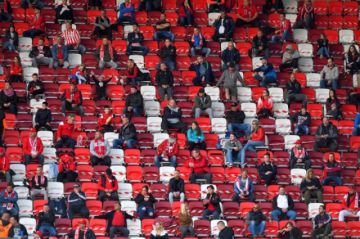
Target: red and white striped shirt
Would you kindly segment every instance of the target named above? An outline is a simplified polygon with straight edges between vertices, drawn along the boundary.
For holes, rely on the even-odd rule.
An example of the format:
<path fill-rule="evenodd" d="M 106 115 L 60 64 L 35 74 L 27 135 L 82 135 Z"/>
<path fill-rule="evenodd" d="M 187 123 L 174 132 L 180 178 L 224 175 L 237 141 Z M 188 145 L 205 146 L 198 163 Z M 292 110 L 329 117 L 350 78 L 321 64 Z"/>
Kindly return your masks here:
<path fill-rule="evenodd" d="M 79 32 L 75 29 L 71 29 L 69 30 L 65 30 L 62 35 L 62 36 L 64 39 L 66 45 L 77 45 L 80 41 L 80 36 Z"/>

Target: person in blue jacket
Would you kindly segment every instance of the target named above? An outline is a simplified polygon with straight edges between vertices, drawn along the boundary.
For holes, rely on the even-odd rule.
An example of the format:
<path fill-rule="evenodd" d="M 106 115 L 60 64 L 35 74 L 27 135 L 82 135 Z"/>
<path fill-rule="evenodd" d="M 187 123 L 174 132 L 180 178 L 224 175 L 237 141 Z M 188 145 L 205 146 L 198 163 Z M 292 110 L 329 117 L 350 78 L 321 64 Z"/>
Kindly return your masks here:
<path fill-rule="evenodd" d="M 256 80 L 260 81 L 260 85 L 261 87 L 265 87 L 269 84 L 272 83 L 276 83 L 277 79 L 277 75 L 275 70 L 272 64 L 267 62 L 267 59 L 265 58 L 261 58 L 262 65 L 254 70 L 255 71 L 254 75 L 253 75 Z"/>
<path fill-rule="evenodd" d="M 190 71 L 194 71 L 196 72 L 196 76 L 193 80 L 193 84 L 196 86 L 206 86 L 213 85 L 214 83 L 214 77 L 211 65 L 208 61 L 205 61 L 203 56 L 198 56 L 197 59 L 197 61 L 191 64 L 189 69 Z"/>
<path fill-rule="evenodd" d="M 17 204 L 18 199 L 18 195 L 16 191 L 14 189 L 14 185 L 11 183 L 9 183 L 4 191 L 0 193 L 0 203 L 1 205 L 0 210 L 0 214 L 3 214 L 4 212 L 8 212 L 13 216 L 14 216 L 18 215 L 19 209 L 18 205 Z"/>
<path fill-rule="evenodd" d="M 119 25 L 123 25 L 125 23 L 131 24 L 135 24 L 136 23 L 135 16 L 135 8 L 133 4 L 132 4 L 130 0 L 125 0 L 125 2 L 121 3 L 119 7 L 119 14 L 118 23 Z"/>
<path fill-rule="evenodd" d="M 360 113 L 358 112 L 355 117 L 354 121 L 354 125 L 353 134 L 355 136 L 360 136 Z"/>
<path fill-rule="evenodd" d="M 199 149 L 205 150 L 206 148 L 206 146 L 204 134 L 199 125 L 196 121 L 194 121 L 191 126 L 192 127 L 188 129 L 187 133 L 187 137 L 189 148 L 190 152 L 191 151 L 196 148 Z"/>

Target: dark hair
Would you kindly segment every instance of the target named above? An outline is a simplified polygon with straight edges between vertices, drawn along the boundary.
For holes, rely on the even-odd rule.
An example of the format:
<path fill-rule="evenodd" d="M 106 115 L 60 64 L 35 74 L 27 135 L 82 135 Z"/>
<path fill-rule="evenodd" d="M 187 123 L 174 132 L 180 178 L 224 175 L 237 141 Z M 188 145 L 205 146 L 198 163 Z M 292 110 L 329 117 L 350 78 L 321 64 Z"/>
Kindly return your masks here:
<path fill-rule="evenodd" d="M 264 156 L 268 156 L 270 159 L 270 153 L 265 153 Z"/>
<path fill-rule="evenodd" d="M 41 104 L 45 104 L 44 105 L 48 106 L 48 102 L 45 101 Z"/>
<path fill-rule="evenodd" d="M 199 122 L 194 121 L 191 123 L 196 125 L 195 132 L 196 130 L 196 135 L 199 136 L 200 136 L 202 132 L 200 127 L 198 123 Z"/>
<path fill-rule="evenodd" d="M 37 73 L 33 73 L 32 76 L 38 76 L 38 74 Z"/>
<path fill-rule="evenodd" d="M 359 53 L 354 44 L 351 44 L 349 47 L 347 54 L 349 57 L 351 53 L 350 50 L 350 48 L 353 47 L 354 49 L 355 54 L 356 56 L 360 54 Z"/>
<path fill-rule="evenodd" d="M 146 189 L 146 191 L 149 191 L 149 186 L 145 185 L 142 187 L 142 189 Z"/>
<path fill-rule="evenodd" d="M 213 191 L 215 189 L 213 185 L 209 185 L 208 184 L 207 189 L 211 188 Z"/>

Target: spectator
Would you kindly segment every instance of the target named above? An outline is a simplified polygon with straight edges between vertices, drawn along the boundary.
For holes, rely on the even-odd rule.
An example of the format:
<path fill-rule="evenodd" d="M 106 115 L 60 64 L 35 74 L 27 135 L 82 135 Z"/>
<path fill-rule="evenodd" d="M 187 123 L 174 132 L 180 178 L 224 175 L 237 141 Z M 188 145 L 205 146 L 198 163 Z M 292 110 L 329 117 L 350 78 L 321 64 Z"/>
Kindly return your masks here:
<path fill-rule="evenodd" d="M 111 165 L 111 158 L 109 157 L 110 151 L 111 150 L 108 141 L 104 140 L 102 133 L 98 130 L 95 134 L 94 141 L 93 139 L 90 143 L 90 152 L 91 156 L 90 157 L 91 165 L 93 166 L 100 165 L 104 165 L 110 167 Z"/>
<path fill-rule="evenodd" d="M 9 221 L 12 226 L 9 231 L 8 234 L 9 238 L 16 238 L 27 239 L 28 237 L 28 235 L 26 227 L 22 224 L 19 223 L 18 218 L 19 217 L 13 216 L 11 218 L 10 216 L 10 221 Z"/>
<path fill-rule="evenodd" d="M 350 104 L 352 104 L 356 105 L 357 108 L 360 104 L 360 87 L 353 87 L 355 88 L 351 88 L 348 98 Z"/>
<path fill-rule="evenodd" d="M 45 100 L 42 104 L 42 108 L 38 109 L 35 115 L 35 128 L 37 131 L 42 130 L 52 131 L 52 128 L 50 123 L 52 122 L 52 118 L 51 111 L 48 107 L 48 104 Z"/>
<path fill-rule="evenodd" d="M 275 35 L 272 36 L 272 41 L 273 43 L 277 43 L 282 42 L 280 43 L 285 43 L 290 40 L 292 32 L 290 20 L 286 19 L 286 17 L 285 13 L 281 13 L 283 14 L 279 14 L 280 18 L 279 27 L 275 29 Z"/>
<path fill-rule="evenodd" d="M 137 144 L 137 137 L 136 139 L 137 132 L 135 127 L 134 124 L 129 122 L 129 117 L 125 115 L 122 115 L 122 125 L 118 131 L 119 133 L 119 137 L 118 139 L 114 139 L 113 143 L 113 147 L 114 149 L 119 148 L 123 148 L 125 147 L 129 149 L 135 148 Z"/>
<path fill-rule="evenodd" d="M 104 36 L 105 36 L 110 40 L 112 40 L 112 31 L 111 24 L 110 20 L 106 14 L 105 8 L 100 11 L 100 16 L 97 16 L 95 20 L 95 28 L 93 34 L 96 38 L 100 38 Z"/>
<path fill-rule="evenodd" d="M 140 92 L 141 91 L 138 91 L 136 86 L 132 85 L 130 87 L 130 94 L 126 97 L 124 113 L 127 115 L 134 116 L 140 116 L 143 112 L 143 98 Z"/>
<path fill-rule="evenodd" d="M 276 83 L 277 79 L 277 75 L 275 70 L 272 64 L 268 62 L 266 58 L 261 58 L 262 65 L 254 70 L 255 71 L 254 75 L 253 75 L 256 80 L 260 81 L 260 86 L 262 87 L 266 87 L 270 84 L 272 84 Z M 247 1 L 249 0 L 244 0 Z"/>
<path fill-rule="evenodd" d="M 173 33 L 170 31 L 171 25 L 166 19 L 166 15 L 163 13 L 161 13 L 159 21 L 156 23 L 155 28 L 156 30 L 154 36 L 154 40 L 158 41 L 158 42 L 162 39 L 169 39 L 172 41 L 174 41 L 175 37 Z"/>
<path fill-rule="evenodd" d="M 198 149 L 194 149 L 191 153 L 191 157 L 187 160 L 186 164 L 187 168 L 191 171 L 190 177 L 189 179 L 191 183 L 196 183 L 197 180 L 205 180 L 207 184 L 210 184 L 212 179 L 212 175 L 208 172 L 207 162 L 206 158 L 202 155 L 201 155 L 199 150 Z"/>
<path fill-rule="evenodd" d="M 215 33 L 212 38 L 213 38 L 214 41 L 220 41 L 220 39 L 226 39 L 224 40 L 229 41 L 232 39 L 235 28 L 235 24 L 232 18 L 233 17 L 227 16 L 227 15 L 225 10 L 220 10 L 220 14 L 218 18 L 215 21 L 213 25 L 215 28 Z"/>
<path fill-rule="evenodd" d="M 44 85 L 42 81 L 41 82 L 37 73 L 33 73 L 32 76 L 32 81 L 29 82 L 27 87 L 27 91 L 30 99 L 39 97 L 39 95 L 43 95 L 45 90 L 44 87 Z"/>
<path fill-rule="evenodd" d="M 181 239 L 185 238 L 186 237 L 193 237 L 195 236 L 195 232 L 193 226 L 192 216 L 187 204 L 185 203 L 181 203 L 180 208 L 179 215 L 178 213 L 179 223 L 179 229 L 181 233 Z"/>
<path fill-rule="evenodd" d="M 355 136 L 360 136 L 360 112 L 356 113 L 356 115 L 354 121 L 354 126 L 352 135 Z"/>
<path fill-rule="evenodd" d="M 121 210 L 121 205 L 119 201 L 114 202 L 114 210 L 111 211 L 99 216 L 96 216 L 96 218 L 103 218 L 107 220 L 107 227 L 106 231 L 111 239 L 115 238 L 119 234 L 124 237 L 128 237 L 130 232 L 129 231 L 127 224 L 127 219 L 131 219 L 135 222 L 135 218 L 127 213 L 127 212 Z"/>
<path fill-rule="evenodd" d="M 44 204 L 43 209 L 43 211 L 38 214 L 39 220 L 38 224 L 37 225 L 37 230 L 44 234 L 48 234 L 50 237 L 58 235 L 56 229 L 54 225 L 55 220 L 55 216 L 53 212 L 51 210 L 48 204 Z"/>
<path fill-rule="evenodd" d="M 324 170 L 323 168 L 324 175 L 323 177 L 324 179 L 322 183 L 324 184 L 322 185 L 328 185 L 331 183 L 329 182 L 335 183 L 336 186 L 341 186 L 342 184 L 341 174 L 342 168 L 335 158 L 335 157 L 334 153 L 330 153 L 328 156 L 328 160 L 327 161 L 324 165 Z"/>
<path fill-rule="evenodd" d="M 162 163 L 170 164 L 171 166 L 175 168 L 176 166 L 176 156 L 178 152 L 179 148 L 179 146 L 177 142 L 177 139 L 175 134 L 169 135 L 169 139 L 166 139 L 159 144 L 157 148 L 157 154 L 155 158 L 155 164 L 157 167 L 161 167 Z"/>
<path fill-rule="evenodd" d="M 238 9 L 236 25 L 238 27 L 242 27 L 245 25 L 255 27 L 259 26 L 258 11 L 257 13 L 256 6 L 248 0 L 244 0 L 242 5 L 239 6 Z"/>
<path fill-rule="evenodd" d="M 283 11 L 284 10 L 284 6 L 282 0 L 276 0 L 274 1 L 270 0 L 266 0 L 265 5 L 264 3 L 262 10 L 263 8 L 263 14 L 269 15 L 271 13 L 278 13 Z"/>
<path fill-rule="evenodd" d="M 190 52 L 191 56 L 194 57 L 197 55 L 205 55 L 205 57 L 207 57 L 209 56 L 211 52 L 210 48 L 207 48 L 206 45 L 206 41 L 205 36 L 201 33 L 199 28 L 198 27 L 194 27 L 194 30 L 192 36 L 191 34 L 190 47 L 191 45 Z"/>
<path fill-rule="evenodd" d="M 303 28 L 310 29 L 314 27 L 315 19 L 315 17 L 314 8 L 312 4 L 312 0 L 305 0 L 303 6 L 299 9 L 296 23 L 294 24 L 294 28 Z"/>
<path fill-rule="evenodd" d="M 304 167 L 307 171 L 310 167 L 311 169 L 311 163 L 309 155 L 307 151 L 303 145 L 301 140 L 296 140 L 295 143 L 294 147 L 291 149 L 290 156 L 289 165 L 290 169 L 302 167 Z"/>
<path fill-rule="evenodd" d="M 242 145 L 241 143 L 236 137 L 234 133 L 230 133 L 230 137 L 228 141 L 225 143 L 225 147 L 224 148 L 226 151 L 226 164 L 228 167 L 232 167 L 234 162 L 240 162 L 240 150 L 242 149 Z"/>
<path fill-rule="evenodd" d="M 52 54 L 52 59 L 51 63 L 53 63 L 49 65 L 49 68 L 57 68 L 60 66 L 64 67 L 62 68 L 67 68 L 69 67 L 68 56 L 68 51 L 67 47 L 63 44 L 63 40 L 60 36 L 56 38 L 56 43 L 52 46 L 51 50 Z"/>
<path fill-rule="evenodd" d="M 256 151 L 255 147 L 262 146 L 264 145 L 265 141 L 265 132 L 263 128 L 259 125 L 259 121 L 257 120 L 253 120 L 252 123 L 252 129 L 251 134 L 249 137 L 249 139 L 243 148 L 240 153 L 241 154 L 240 158 L 241 160 L 240 161 L 242 168 L 244 168 L 246 164 L 245 161 L 245 157 L 246 151 L 250 150 L 251 151 Z"/>
<path fill-rule="evenodd" d="M 31 196 L 32 200 L 35 200 L 38 195 L 42 195 L 44 196 L 44 200 L 48 200 L 48 196 L 47 189 L 48 182 L 47 177 L 43 175 L 43 170 L 42 166 L 38 166 L 36 170 L 36 175 L 33 176 L 31 182 Z"/>
<path fill-rule="evenodd" d="M 205 199 L 203 199 L 203 203 L 205 208 L 202 215 L 202 219 L 205 219 L 210 220 L 215 219 L 215 220 L 220 218 L 221 210 L 221 205 L 220 207 L 221 201 L 221 200 L 219 196 L 215 191 L 215 189 L 213 185 L 208 185 L 207 188 L 207 193 Z"/>
<path fill-rule="evenodd" d="M 188 147 L 191 152 L 194 148 L 204 150 L 206 149 L 206 144 L 204 134 L 199 125 L 196 121 L 193 121 L 190 128 L 188 129 L 187 134 Z"/>
<path fill-rule="evenodd" d="M 8 238 L 9 236 L 9 232 L 12 226 L 12 224 L 10 222 L 10 213 L 8 211 L 4 211 L 1 216 L 0 225 L 0 238 Z"/>
<path fill-rule="evenodd" d="M 104 111 L 100 116 L 98 120 L 98 129 L 103 133 L 110 132 L 114 132 L 114 128 L 112 124 L 114 116 L 113 112 L 111 111 L 109 106 L 105 106 L 104 109 Z"/>
<path fill-rule="evenodd" d="M 94 81 L 96 89 L 96 100 L 105 100 L 108 98 L 107 95 L 107 87 L 108 83 L 110 83 L 114 77 L 114 76 L 108 78 L 110 79 L 105 80 L 104 75 L 100 75 L 99 77 L 95 76 L 95 72 L 91 72 L 90 76 L 92 80 L 93 81 Z M 115 78 L 117 78 L 116 75 Z"/>
<path fill-rule="evenodd" d="M 328 58 L 330 57 L 329 46 L 329 42 L 326 35 L 323 32 L 322 34 L 321 32 L 320 37 L 317 41 L 318 47 L 317 55 L 321 58 L 320 59 L 324 58 Z"/>
<path fill-rule="evenodd" d="M 287 222 L 284 228 L 280 230 L 278 235 L 280 239 L 302 239 L 303 232 L 298 228 L 294 226 L 292 222 Z"/>
<path fill-rule="evenodd" d="M 306 105 L 307 101 L 307 97 L 305 93 L 304 95 L 302 92 L 302 87 L 298 81 L 297 80 L 294 73 L 293 72 L 290 76 L 290 80 L 286 83 L 287 95 L 287 102 L 289 105 L 294 102 L 293 101 L 297 102 L 301 101 L 303 105 Z"/>
<path fill-rule="evenodd" d="M 262 212 L 259 205 L 257 204 L 256 204 L 253 209 L 249 212 L 247 216 L 246 221 L 249 226 L 248 230 L 250 231 L 252 237 L 254 238 L 259 237 L 263 237 L 266 223 L 266 218 L 264 214 Z"/>
<path fill-rule="evenodd" d="M 146 186 L 143 186 L 141 192 L 135 197 L 134 201 L 136 202 L 137 206 L 137 212 L 139 216 L 140 220 L 142 220 L 145 216 L 152 217 L 150 218 L 154 217 L 154 212 L 155 214 L 154 208 L 154 204 L 156 201 L 152 194 L 149 192 L 149 188 L 146 184 Z"/>
<path fill-rule="evenodd" d="M 310 199 L 315 198 L 316 198 L 320 204 L 323 200 L 322 190 L 322 186 L 318 178 L 314 176 L 312 169 L 308 169 L 305 176 L 302 180 L 301 184 L 300 185 L 300 189 L 303 197 L 306 204 L 310 204 Z"/>
<path fill-rule="evenodd" d="M 294 134 L 299 135 L 308 135 L 310 131 L 309 132 L 309 128 L 311 123 L 311 116 L 307 110 L 305 106 L 302 106 L 300 112 L 295 113 L 295 114 L 292 119 L 293 123 L 295 123 L 294 132 Z"/>
<path fill-rule="evenodd" d="M 12 22 L 13 18 L 12 15 L 12 11 L 11 2 L 8 0 L 4 0 L 2 6 L 0 8 L 0 22 Z"/>
<path fill-rule="evenodd" d="M 240 55 L 239 50 L 235 48 L 234 43 L 235 42 L 229 41 L 227 44 L 227 48 L 223 51 L 221 55 L 222 63 L 222 69 L 225 70 L 231 65 L 229 64 L 234 64 L 236 68 L 236 69 L 238 72 L 240 68 L 239 63 L 240 59 Z"/>
<path fill-rule="evenodd" d="M 129 59 L 127 62 L 127 67 L 126 76 L 123 78 L 126 79 L 126 84 L 130 84 L 135 85 L 139 84 L 142 80 L 143 78 L 143 74 L 135 63 L 133 59 Z"/>
<path fill-rule="evenodd" d="M 9 80 L 8 80 L 10 83 L 15 82 L 23 82 L 23 71 L 21 63 L 21 60 L 19 56 L 15 56 L 14 58 L 14 62 L 10 65 L 10 69 Z"/>
<path fill-rule="evenodd" d="M 233 228 L 225 226 L 225 225 L 224 221 L 220 221 L 218 222 L 217 223 L 217 227 L 219 230 L 219 239 L 234 239 L 235 237 Z"/>
<path fill-rule="evenodd" d="M 284 53 L 282 58 L 282 62 L 279 67 L 279 68 L 281 72 L 285 71 L 285 69 L 289 68 L 293 68 L 293 71 L 297 71 L 298 65 L 298 61 L 300 57 L 299 51 L 293 48 L 291 44 L 290 44 L 286 46 L 286 49 Z"/>
<path fill-rule="evenodd" d="M 70 83 L 75 84 L 90 84 L 89 73 L 88 75 L 87 69 L 85 64 L 80 64 L 71 70 L 70 81 L 69 79 Z"/>
<path fill-rule="evenodd" d="M 214 81 L 214 77 L 211 65 L 208 61 L 204 60 L 203 56 L 198 56 L 196 61 L 195 62 L 191 64 L 189 69 L 190 71 L 194 71 L 196 72 L 196 76 L 193 80 L 192 83 L 193 81 L 194 86 L 208 86 L 213 85 Z"/>
<path fill-rule="evenodd" d="M 241 176 L 237 177 L 236 180 L 234 184 L 234 193 L 235 193 L 232 199 L 232 201 L 234 201 L 240 203 L 241 200 L 246 200 L 255 201 L 254 188 L 253 182 L 251 178 L 248 176 L 248 172 L 247 170 L 243 170 L 241 173 Z"/>
<path fill-rule="evenodd" d="M 37 36 L 42 35 L 45 33 L 45 20 L 41 13 L 39 8 L 35 8 L 34 11 L 34 16 L 32 20 L 31 18 L 28 22 L 31 27 L 31 29 L 24 31 L 23 34 L 24 37 L 29 37 L 33 38 Z"/>
<path fill-rule="evenodd" d="M 207 0 L 208 7 L 208 11 L 209 13 L 216 12 L 224 11 L 225 9 L 225 0 Z"/>
<path fill-rule="evenodd" d="M 334 103 L 332 104 L 331 104 L 330 108 L 327 112 L 327 117 L 337 120 L 341 120 L 342 118 L 342 113 L 340 109 L 340 107 L 339 107 Z"/>
<path fill-rule="evenodd" d="M 81 43 L 80 32 L 79 34 L 78 30 L 72 28 L 72 26 L 70 22 L 66 22 L 65 25 L 65 29 L 62 34 L 62 36 L 64 39 L 65 45 L 68 51 L 71 50 L 75 50 L 79 51 L 80 54 L 84 54 L 86 50 L 86 49 L 83 45 L 79 44 Z"/>
<path fill-rule="evenodd" d="M 144 37 L 142 33 L 139 30 L 139 28 L 137 24 L 133 25 L 133 31 L 129 33 L 128 34 L 127 40 L 128 42 L 126 53 L 127 55 L 131 55 L 136 54 L 133 52 L 141 52 L 141 56 L 142 54 L 144 56 L 147 55 L 149 50 L 148 47 L 143 45 L 144 41 Z"/>
<path fill-rule="evenodd" d="M 325 207 L 324 205 L 320 205 L 319 208 L 319 214 L 316 215 L 313 220 L 314 228 L 312 233 L 311 234 L 311 238 L 319 238 L 320 236 L 324 238 L 327 238 L 332 237 L 332 223 L 331 225 L 332 220 L 331 216 L 325 211 Z"/>
<path fill-rule="evenodd" d="M 102 43 L 98 49 L 97 50 L 96 56 L 98 60 L 99 67 L 102 71 L 106 66 L 112 67 L 110 68 L 115 69 L 117 68 L 117 63 L 114 62 L 115 53 L 113 48 L 110 43 L 109 43 L 107 38 L 103 38 Z"/>
<path fill-rule="evenodd" d="M 359 218 L 360 217 L 359 204 L 359 198 L 358 194 L 355 189 L 352 185 L 349 189 L 348 193 L 345 194 L 342 200 L 343 209 L 340 211 L 339 216 L 339 221 L 345 221 L 345 218 L 348 217 L 355 217 Z"/>
<path fill-rule="evenodd" d="M 355 45 L 351 44 L 349 48 L 346 54 L 345 53 L 346 67 L 346 72 L 352 75 L 357 74 L 360 68 L 360 55 L 358 51 L 355 46 Z"/>
<path fill-rule="evenodd" d="M 270 58 L 270 54 L 268 46 L 268 40 L 266 36 L 263 32 L 262 30 L 259 30 L 252 40 L 252 46 L 250 54 L 249 54 L 251 58 L 257 57 L 261 55 L 266 59 Z"/>
<path fill-rule="evenodd" d="M 70 84 L 70 88 L 64 90 L 64 91 L 61 97 L 62 103 L 61 109 L 63 114 L 65 115 L 67 110 L 68 111 L 75 111 L 81 116 L 85 115 L 84 114 L 84 109 L 82 105 L 83 100 L 81 90 L 80 92 L 75 84 Z"/>
<path fill-rule="evenodd" d="M 206 112 L 211 120 L 213 117 L 213 112 L 211 106 L 212 102 L 210 96 L 206 94 L 204 88 L 200 88 L 194 100 L 194 106 L 193 108 L 194 112 L 194 116 L 195 118 L 199 118 L 202 113 L 205 112 Z"/>
<path fill-rule="evenodd" d="M 9 157 L 5 155 L 5 149 L 4 147 L 0 147 L 0 177 L 1 179 L 5 179 L 7 183 L 11 183 L 12 181 L 12 173 L 10 169 L 10 161 Z"/>
<path fill-rule="evenodd" d="M 334 103 L 337 109 L 338 108 L 340 107 L 340 103 L 336 95 L 336 92 L 334 90 L 330 89 L 329 92 L 329 96 L 326 101 L 326 110 L 327 112 L 331 110 L 331 107 Z"/>
<path fill-rule="evenodd" d="M 272 210 L 271 215 L 272 220 L 276 221 L 283 220 L 295 220 L 296 218 L 297 213 L 293 210 L 294 208 L 294 204 L 293 200 L 291 196 L 286 194 L 284 186 L 280 186 L 279 189 L 279 194 L 274 197 L 272 201 L 273 212 Z"/>
<path fill-rule="evenodd" d="M 161 62 L 165 63 L 168 67 L 170 71 L 173 71 L 176 67 L 176 49 L 175 47 L 170 40 L 171 39 L 165 39 L 165 43 L 164 46 L 161 47 L 159 52 L 159 56 L 161 60 Z"/>
<path fill-rule="evenodd" d="M 42 0 L 21 0 L 21 8 L 27 9 L 28 8 L 37 8 L 42 9 L 44 6 L 45 5 Z"/>
<path fill-rule="evenodd" d="M 257 114 L 259 119 L 263 118 L 267 118 L 272 116 L 273 114 L 273 103 L 271 97 L 270 99 L 269 91 L 264 89 L 263 94 L 261 97 L 259 97 L 257 104 Z"/>
<path fill-rule="evenodd" d="M 269 153 L 265 153 L 263 157 L 263 162 L 260 164 L 259 169 L 259 175 L 261 179 L 265 181 L 265 186 L 271 185 L 274 182 L 276 182 L 277 170 L 277 166 L 271 162 L 270 155 Z"/>
<path fill-rule="evenodd" d="M 183 1 L 178 1 L 178 8 L 179 22 L 181 26 L 192 26 L 193 24 L 193 11 L 192 0 L 181 0 Z"/>
<path fill-rule="evenodd" d="M 10 82 L 5 82 L 4 88 L 0 93 L 0 99 L 1 105 L 4 111 L 7 111 L 13 114 L 17 114 L 17 101 L 18 99 L 16 93 L 13 88 Z"/>
<path fill-rule="evenodd" d="M 164 108 L 164 112 L 162 118 L 161 129 L 165 132 L 166 132 L 170 129 L 176 129 L 181 132 L 185 133 L 187 129 L 187 125 L 181 121 L 182 119 L 182 112 L 181 108 L 177 107 L 175 100 L 172 99 L 168 101 L 168 105 Z"/>
<path fill-rule="evenodd" d="M 113 175 L 111 168 L 107 168 L 105 174 L 101 175 L 99 180 L 98 183 L 98 197 L 100 201 L 106 201 L 108 200 L 113 201 L 117 201 L 119 200 L 118 195 L 118 183 L 117 179 Z"/>
<path fill-rule="evenodd" d="M 330 152 L 334 152 L 337 150 L 338 144 L 337 140 L 338 136 L 338 131 L 336 127 L 331 123 L 327 117 L 323 117 L 322 123 L 318 128 L 315 135 L 316 140 L 314 146 L 314 150 L 319 152 L 320 148 L 329 148 Z"/>
<path fill-rule="evenodd" d="M 164 228 L 161 222 L 157 221 L 159 222 L 155 222 L 154 226 L 153 224 L 153 229 L 150 234 L 150 239 L 168 239 L 168 233 Z"/>
<path fill-rule="evenodd" d="M 14 190 L 14 186 L 12 183 L 8 183 L 6 189 L 0 193 L 0 202 L 1 206 L 0 210 L 0 214 L 2 214 L 6 212 L 8 212 L 13 216 L 14 216 L 18 215 L 19 209 L 17 202 L 18 202 L 18 195 L 16 191 Z"/>
<path fill-rule="evenodd" d="M 162 1 L 160 0 L 140 0 L 139 5 L 139 9 L 137 10 L 141 11 L 146 10 L 147 12 L 156 11 L 161 11 Z"/>
<path fill-rule="evenodd" d="M 160 97 L 162 101 L 165 100 L 172 99 L 173 97 L 173 87 L 174 81 L 172 72 L 169 70 L 168 69 L 166 63 L 162 62 L 161 64 L 160 62 L 160 68 L 156 73 L 156 81 L 158 86 Z"/>
<path fill-rule="evenodd" d="M 73 219 L 75 215 L 76 213 L 76 215 L 80 214 L 82 218 L 88 218 L 89 216 L 89 211 L 86 205 L 86 197 L 85 193 L 81 190 L 81 188 L 79 184 L 74 184 L 73 189 L 75 190 L 69 194 L 68 201 L 68 218 Z"/>
<path fill-rule="evenodd" d="M 76 140 L 74 139 L 75 123 L 75 116 L 72 114 L 71 114 L 66 118 L 65 122 L 61 122 L 57 131 L 57 141 L 55 145 L 55 148 L 61 148 L 65 145 L 71 148 L 74 148 L 76 144 Z"/>
<path fill-rule="evenodd" d="M 59 173 L 57 177 L 57 181 L 62 182 L 75 182 L 75 181 L 78 176 L 78 175 L 75 171 L 75 165 L 74 158 L 70 156 L 67 154 L 60 156 L 60 158 L 58 162 L 58 169 Z"/>
<path fill-rule="evenodd" d="M 223 84 L 225 95 L 226 100 L 234 102 L 236 102 L 237 98 L 237 87 L 238 85 L 243 86 L 245 85 L 242 77 L 236 68 L 236 67 L 234 63 L 230 63 L 227 68 L 222 74 L 219 80 L 216 85 L 218 87 L 222 84 Z"/>
<path fill-rule="evenodd" d="M 59 23 L 63 23 L 66 21 L 71 23 L 74 21 L 73 12 L 71 5 L 67 0 L 62 0 L 62 4 L 60 4 L 55 8 L 56 14 L 56 22 Z"/>
<path fill-rule="evenodd" d="M 89 9 L 93 10 L 97 10 L 101 9 L 102 5 L 102 0 L 88 0 L 88 5 Z"/>
<path fill-rule="evenodd" d="M 77 228 L 66 235 L 65 234 L 65 239 L 96 239 L 96 237 L 92 229 L 87 227 L 87 220 L 85 219 L 81 219 L 78 221 L 78 225 Z"/>
<path fill-rule="evenodd" d="M 175 170 L 174 173 L 174 177 L 170 179 L 169 184 L 169 196 L 168 196 L 170 204 L 172 205 L 174 200 L 174 198 L 180 198 L 180 202 L 183 204 L 185 200 L 185 192 L 184 185 L 185 185 L 184 181 L 181 177 L 180 172 L 179 170 Z"/>
<path fill-rule="evenodd" d="M 337 66 L 338 65 L 335 65 L 332 58 L 328 58 L 327 65 L 325 65 L 320 73 L 321 76 L 320 85 L 321 88 L 331 88 L 334 90 L 338 89 L 337 88 L 337 82 L 339 78 L 339 70 Z"/>
<path fill-rule="evenodd" d="M 127 24 L 129 25 L 136 24 L 135 13 L 135 8 L 133 4 L 132 4 L 130 0 L 125 0 L 124 2 L 119 5 L 119 12 L 118 23 L 119 25 L 123 25 Z"/>
<path fill-rule="evenodd" d="M 244 123 L 245 117 L 245 113 L 241 110 L 239 108 L 237 103 L 232 103 L 231 106 L 231 110 L 226 113 L 225 117 L 227 121 L 227 131 L 229 132 L 233 132 L 237 137 L 244 135 L 248 136 L 251 132 L 251 125 Z M 240 130 L 242 134 L 241 135 L 237 134 L 238 130 Z"/>
<path fill-rule="evenodd" d="M 6 30 L 5 37 L 5 41 L 3 44 L 3 49 L 8 51 L 11 52 L 16 52 L 18 48 L 19 40 L 18 34 L 15 29 L 14 25 L 10 25 L 8 30 Z M 0 15 L 3 14 L 4 14 L 4 12 L 0 12 Z M 0 17 L 1 20 L 1 16 Z"/>

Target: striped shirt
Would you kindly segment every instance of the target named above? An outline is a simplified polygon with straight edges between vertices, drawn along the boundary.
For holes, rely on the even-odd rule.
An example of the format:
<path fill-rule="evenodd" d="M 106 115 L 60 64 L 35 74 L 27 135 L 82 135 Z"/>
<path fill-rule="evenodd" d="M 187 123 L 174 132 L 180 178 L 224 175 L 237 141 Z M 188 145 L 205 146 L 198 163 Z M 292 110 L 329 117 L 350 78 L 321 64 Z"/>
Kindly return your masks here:
<path fill-rule="evenodd" d="M 66 45 L 74 45 L 78 44 L 79 41 L 80 43 L 80 35 L 78 31 L 74 29 L 69 29 L 71 30 L 65 30 L 62 35 L 62 36 L 64 39 Z"/>

